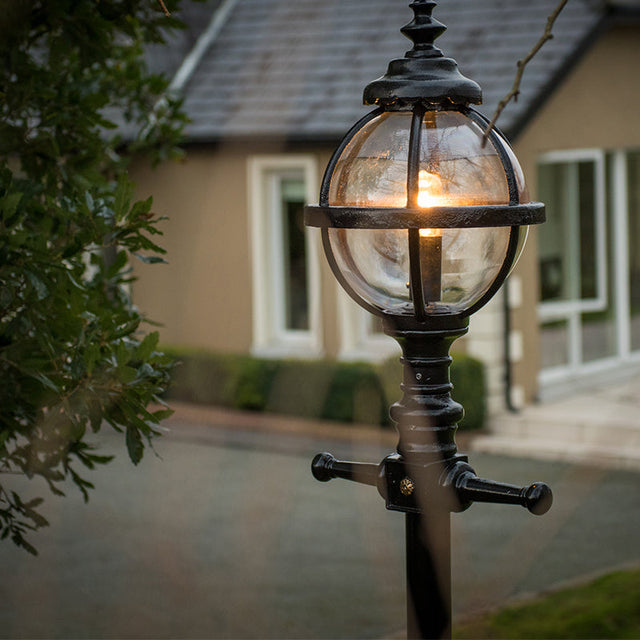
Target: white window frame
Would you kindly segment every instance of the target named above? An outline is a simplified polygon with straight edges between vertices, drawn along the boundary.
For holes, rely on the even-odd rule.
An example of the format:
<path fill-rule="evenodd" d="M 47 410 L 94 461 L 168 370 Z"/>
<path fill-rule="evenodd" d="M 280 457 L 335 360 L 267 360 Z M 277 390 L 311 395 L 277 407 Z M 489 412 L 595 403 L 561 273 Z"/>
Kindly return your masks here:
<path fill-rule="evenodd" d="M 338 285 L 337 293 L 338 305 L 338 315 L 340 331 L 340 350 L 338 355 L 339 359 L 347 361 L 360 361 L 381 362 L 388 358 L 401 355 L 401 351 L 397 342 L 389 336 L 372 331 L 372 314 L 361 307 Z"/>
<path fill-rule="evenodd" d="M 555 383 L 558 379 L 562 379 L 573 372 L 586 372 L 591 367 L 599 368 L 603 361 L 592 363 L 584 363 L 581 336 L 581 313 L 602 311 L 607 308 L 608 289 L 607 280 L 607 260 L 605 151 L 601 149 L 581 149 L 548 152 L 538 157 L 538 165 L 558 163 L 575 163 L 586 161 L 595 162 L 595 224 L 596 244 L 597 294 L 595 298 L 545 302 L 541 302 L 538 307 L 539 323 L 561 320 L 566 321 L 569 334 L 568 355 L 568 363 L 544 369 L 539 372 L 539 379 L 542 387 Z M 569 231 L 570 237 L 577 241 L 579 232 L 579 219 L 574 218 L 569 221 L 572 227 Z M 575 246 L 574 251 L 580 251 Z"/>
<path fill-rule="evenodd" d="M 628 265 L 629 261 L 629 254 L 628 235 L 629 231 L 628 190 L 627 184 L 628 174 L 628 166 L 627 162 L 628 150 L 624 149 L 617 149 L 613 154 L 612 175 L 613 195 L 614 244 L 617 257 L 614 263 L 616 285 L 614 302 L 616 310 L 616 330 L 618 341 L 618 352 L 623 357 L 630 357 L 633 353 L 631 347 L 631 335 L 629 321 L 631 314 L 629 296 L 630 286 Z"/>
<path fill-rule="evenodd" d="M 566 162 L 588 160 L 596 160 L 597 211 L 596 232 L 600 241 L 597 249 L 599 292 L 604 292 L 605 308 L 607 300 L 607 269 L 612 268 L 616 284 L 611 302 L 615 316 L 617 341 L 615 354 L 595 361 L 583 362 L 582 347 L 580 339 L 581 313 L 602 310 L 595 300 L 539 303 L 539 321 L 567 320 L 570 338 L 569 357 L 567 364 L 540 370 L 539 376 L 541 399 L 549 399 L 597 381 L 605 373 L 612 379 L 618 375 L 621 379 L 636 372 L 640 361 L 640 351 L 631 351 L 629 319 L 630 313 L 628 296 L 629 288 L 628 259 L 627 160 L 629 148 L 611 150 L 610 179 L 613 253 L 611 260 L 607 260 L 606 214 L 605 167 L 606 150 L 596 149 L 551 152 L 540 156 L 538 165 L 548 162 Z"/>
<path fill-rule="evenodd" d="M 306 259 L 308 286 L 309 330 L 291 330 L 286 327 L 284 279 L 282 257 L 282 219 L 276 202 L 277 196 L 273 184 L 287 174 L 301 171 L 304 177 L 306 204 L 316 200 L 319 189 L 317 161 L 313 155 L 285 155 L 265 155 L 253 156 L 248 159 L 249 240 L 252 270 L 253 334 L 252 354 L 266 357 L 318 357 L 323 355 L 321 317 L 320 289 L 319 234 L 317 229 L 306 227 Z"/>
<path fill-rule="evenodd" d="M 567 163 L 594 162 L 595 170 L 595 187 L 596 193 L 595 203 L 596 267 L 597 271 L 596 284 L 596 297 L 587 299 L 576 299 L 557 301 L 541 302 L 539 306 L 539 317 L 540 321 L 566 320 L 570 322 L 581 313 L 602 311 L 607 308 L 608 293 L 607 272 L 607 248 L 605 170 L 605 152 L 601 148 L 547 152 L 538 158 L 538 166 L 545 164 Z M 569 231 L 570 238 L 577 243 L 579 236 L 579 218 L 569 220 L 572 227 Z M 574 247 L 574 251 L 579 251 L 578 247 Z"/>

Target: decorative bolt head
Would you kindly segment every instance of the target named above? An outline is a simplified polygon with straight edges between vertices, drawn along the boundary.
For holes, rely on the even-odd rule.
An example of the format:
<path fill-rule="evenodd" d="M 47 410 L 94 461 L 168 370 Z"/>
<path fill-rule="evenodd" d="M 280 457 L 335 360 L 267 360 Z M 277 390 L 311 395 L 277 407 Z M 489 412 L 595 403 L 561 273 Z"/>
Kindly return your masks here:
<path fill-rule="evenodd" d="M 409 496 L 413 493 L 415 488 L 415 484 L 411 478 L 405 477 L 400 483 L 400 489 L 401 493 L 405 496 Z"/>

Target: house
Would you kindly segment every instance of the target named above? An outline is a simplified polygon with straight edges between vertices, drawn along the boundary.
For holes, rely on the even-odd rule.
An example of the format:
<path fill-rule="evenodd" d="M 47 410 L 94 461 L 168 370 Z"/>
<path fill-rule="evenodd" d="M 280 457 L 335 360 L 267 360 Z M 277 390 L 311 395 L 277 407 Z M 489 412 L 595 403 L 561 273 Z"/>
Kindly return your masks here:
<path fill-rule="evenodd" d="M 177 38 L 163 64 L 173 72 L 172 89 L 182 96 L 188 117 L 185 161 L 152 170 L 138 162 L 134 175 L 142 194 L 153 193 L 155 211 L 170 217 L 163 227 L 170 265 L 138 268 L 134 296 L 138 306 L 162 324 L 163 343 L 211 350 L 309 358 L 380 359 L 396 352 L 394 341 L 380 333 L 373 319 L 342 293 L 323 256 L 316 231 L 302 226 L 302 204 L 317 201 L 320 180 L 330 154 L 343 135 L 367 110 L 361 98 L 364 85 L 384 73 L 389 60 L 403 55 L 409 45 L 398 30 L 413 17 L 404 0 L 211 0 L 204 4 L 185 4 L 184 17 L 191 29 Z M 547 203 L 548 223 L 530 231 L 527 247 L 504 292 L 473 317 L 464 349 L 484 360 L 489 371 L 491 407 L 519 406 L 623 372 L 640 371 L 640 44 L 640 1 L 570 0 L 554 25 L 554 36 L 526 68 L 518 101 L 510 104 L 497 123 L 513 143 L 533 197 Z M 514 80 L 516 65 L 538 39 L 558 0 L 442 0 L 433 15 L 449 27 L 436 44 L 483 88 L 484 103 L 479 109 L 489 117 Z"/>

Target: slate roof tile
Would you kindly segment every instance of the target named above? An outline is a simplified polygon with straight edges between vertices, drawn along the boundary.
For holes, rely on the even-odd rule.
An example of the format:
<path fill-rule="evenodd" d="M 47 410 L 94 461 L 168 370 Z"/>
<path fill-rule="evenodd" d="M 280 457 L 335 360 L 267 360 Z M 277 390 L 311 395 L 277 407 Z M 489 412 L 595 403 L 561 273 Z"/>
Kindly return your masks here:
<path fill-rule="evenodd" d="M 398 30 L 413 17 L 406 0 L 239 0 L 223 28 L 198 65 L 185 88 L 185 108 L 192 121 L 186 132 L 194 141 L 233 136 L 325 137 L 338 138 L 371 107 L 362 106 L 362 91 L 367 83 L 384 74 L 389 60 L 402 56 L 412 46 Z M 462 72 L 482 85 L 485 101 L 481 109 L 489 116 L 512 85 L 517 60 L 525 55 L 542 34 L 546 20 L 558 0 L 442 0 L 433 15 L 450 28 L 436 43 L 446 55 L 457 59 Z M 553 37 L 526 69 L 520 99 L 508 107 L 498 124 L 507 131 L 517 126 L 519 121 L 604 17 L 603 4 L 596 0 L 571 0 L 555 24 Z"/>

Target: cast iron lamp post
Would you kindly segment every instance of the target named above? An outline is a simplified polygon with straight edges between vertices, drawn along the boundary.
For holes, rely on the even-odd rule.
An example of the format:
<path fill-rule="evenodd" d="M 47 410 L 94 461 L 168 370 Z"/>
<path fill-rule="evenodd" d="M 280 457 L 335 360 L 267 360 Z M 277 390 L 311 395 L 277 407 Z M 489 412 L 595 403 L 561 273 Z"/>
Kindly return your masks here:
<path fill-rule="evenodd" d="M 496 293 L 518 258 L 529 225 L 544 222 L 544 204 L 529 201 L 522 172 L 509 144 L 496 129 L 485 134 L 489 122 L 468 105 L 482 102 L 480 86 L 461 75 L 454 60 L 445 57 L 433 42 L 446 28 L 430 16 L 436 2 L 417 0 L 410 4 L 416 16 L 402 31 L 415 44 L 405 57 L 391 62 L 386 75 L 365 87 L 364 103 L 378 105 L 349 131 L 330 160 L 321 187 L 319 205 L 306 207 L 305 223 L 322 229 L 323 246 L 333 272 L 348 294 L 361 306 L 382 318 L 385 332 L 401 344 L 404 367 L 403 398 L 389 410 L 399 433 L 397 451 L 378 464 L 338 461 L 330 453 L 317 454 L 312 463 L 313 476 L 322 482 L 339 477 L 377 486 L 389 509 L 406 513 L 408 638 L 450 638 L 451 599 L 450 572 L 450 512 L 465 510 L 473 502 L 519 503 L 538 515 L 549 510 L 553 497 L 547 485 L 538 482 L 523 488 L 479 478 L 456 448 L 454 434 L 464 409 L 450 397 L 449 349 L 453 341 L 467 332 L 469 316 L 484 305 Z"/>

